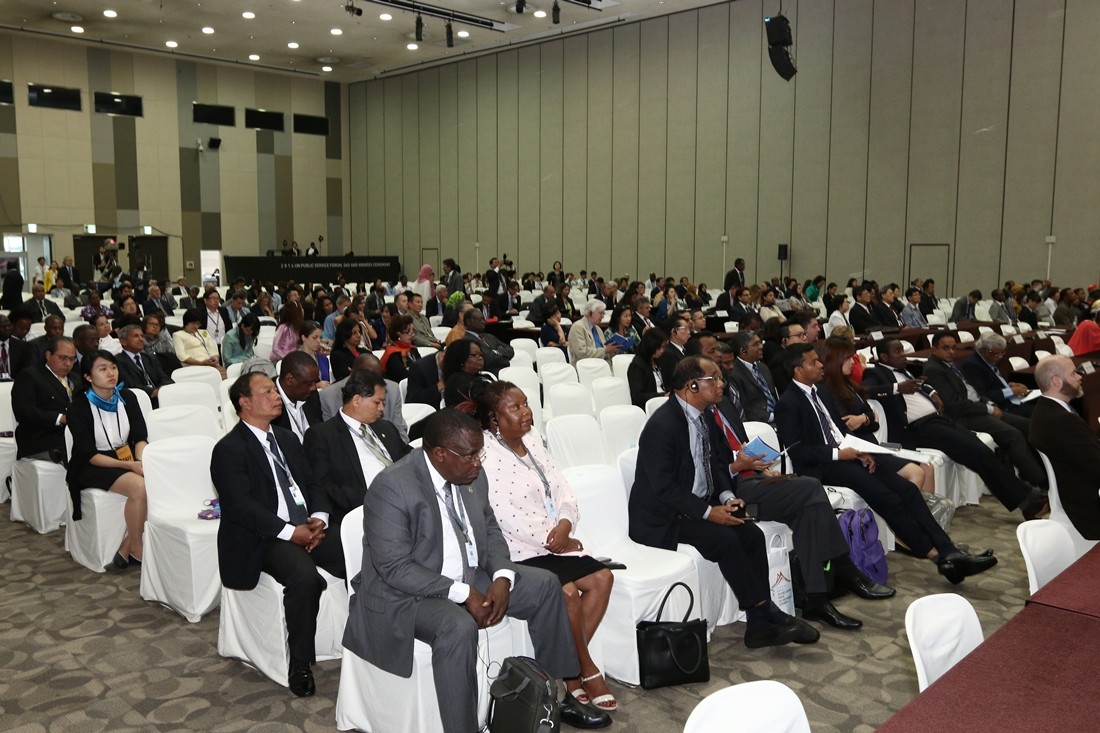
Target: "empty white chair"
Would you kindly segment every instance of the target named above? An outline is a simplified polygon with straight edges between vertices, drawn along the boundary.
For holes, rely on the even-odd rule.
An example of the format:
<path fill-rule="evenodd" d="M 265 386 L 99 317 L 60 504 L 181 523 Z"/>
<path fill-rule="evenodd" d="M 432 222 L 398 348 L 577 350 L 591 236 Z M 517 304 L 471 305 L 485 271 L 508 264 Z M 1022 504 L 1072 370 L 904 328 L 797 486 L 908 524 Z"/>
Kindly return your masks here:
<path fill-rule="evenodd" d="M 429 323 L 431 328 L 439 327 L 441 325 L 443 317 L 442 315 L 434 315 L 429 317 Z"/>
<path fill-rule="evenodd" d="M 628 500 L 634 483 L 639 449 L 636 447 L 625 451 L 618 456 L 617 462 L 621 477 L 622 475 L 625 490 Z"/>
<path fill-rule="evenodd" d="M 547 390 L 548 400 L 552 414 L 556 417 L 570 415 L 586 415 L 594 417 L 594 410 L 591 393 L 587 387 L 581 384 L 571 383 L 559 383 L 553 385 Z"/>
<path fill-rule="evenodd" d="M 82 519 L 72 520 L 73 503 L 71 494 L 66 490 L 68 515 L 66 519 L 64 546 L 74 560 L 94 572 L 103 573 L 114 557 L 126 534 L 124 507 L 127 500 L 125 496 L 99 488 L 86 488 L 79 493 Z M 71 459 L 72 439 L 70 431 L 65 428 L 66 456 Z"/>
<path fill-rule="evenodd" d="M 209 409 L 216 421 L 219 417 L 220 413 L 219 387 L 212 387 L 206 383 L 193 382 L 163 385 L 158 392 L 159 409 L 177 406 L 201 406 Z"/>
<path fill-rule="evenodd" d="M 1037 349 L 1034 351 L 1034 355 L 1037 361 L 1041 360 L 1047 357 L 1051 356 L 1051 352 L 1044 350 Z"/>
<path fill-rule="evenodd" d="M 1049 520 L 1062 526 L 1068 533 L 1073 543 L 1077 557 L 1081 557 L 1096 545 L 1098 541 L 1086 540 L 1073 525 L 1061 504 L 1057 480 L 1051 463 L 1045 453 L 1039 452 L 1041 458 L 1047 474 L 1049 487 L 1048 492 L 1048 499 L 1050 507 L 1050 513 Z"/>
<path fill-rule="evenodd" d="M 509 362 L 511 367 L 525 368 L 533 373 L 535 372 L 535 364 L 531 355 L 525 351 L 515 351 L 512 358 Z"/>
<path fill-rule="evenodd" d="M 433 334 L 439 341 L 444 343 L 452 328 L 437 325 L 433 325 L 431 329 Z"/>
<path fill-rule="evenodd" d="M 735 321 L 726 321 L 723 326 L 725 333 L 734 333 L 738 332 L 739 328 L 739 323 Z"/>
<path fill-rule="evenodd" d="M 510 366 L 501 369 L 498 375 L 498 380 L 511 382 L 521 388 L 530 388 L 534 389 L 537 395 L 540 385 L 538 375 L 530 369 L 514 366 Z"/>
<path fill-rule="evenodd" d="M 1030 366 L 1027 360 L 1022 357 L 1014 356 L 1009 358 L 1009 362 L 1012 370 L 1015 371 L 1026 369 Z"/>
<path fill-rule="evenodd" d="M 645 409 L 647 418 L 653 415 L 654 412 L 667 402 L 669 398 L 664 396 L 658 396 L 647 400 Z"/>
<path fill-rule="evenodd" d="M 979 330 L 979 334 L 994 333 L 994 331 L 991 327 L 987 326 L 980 326 L 978 330 Z M 983 318 L 978 314 L 980 320 L 987 320 L 987 318 Z"/>
<path fill-rule="evenodd" d="M 1067 345 L 1063 344 L 1056 344 L 1055 348 L 1058 354 L 1072 358 L 1074 355 L 1072 348 Z"/>
<path fill-rule="evenodd" d="M 915 353 L 915 348 L 912 343 L 906 340 L 901 341 L 903 348 L 904 353 Z"/>
<path fill-rule="evenodd" d="M 538 340 L 527 338 L 515 338 L 510 343 L 516 355 L 523 353 L 529 355 L 532 361 L 536 361 L 537 355 L 537 350 L 540 348 Z M 515 324 L 513 322 L 513 327 L 518 328 Z M 513 362 L 513 366 L 517 365 Z"/>
<path fill-rule="evenodd" d="M 578 383 L 577 373 L 571 365 L 564 363 L 547 363 L 539 365 L 539 373 L 543 386 L 544 391 L 548 394 L 548 390 L 556 384 L 567 383 Z"/>
<path fill-rule="evenodd" d="M 541 374 L 545 364 L 554 363 L 561 364 L 568 363 L 565 354 L 560 347 L 541 347 L 536 350 L 536 362 L 538 370 Z"/>
<path fill-rule="evenodd" d="M 576 494 L 580 518 L 575 535 L 594 556 L 605 556 L 626 564 L 626 570 L 614 570 L 615 581 L 607 611 L 597 635 L 601 642 L 604 656 L 604 670 L 608 675 L 633 685 L 640 684 L 636 635 L 636 623 L 654 619 L 657 608 L 668 589 L 674 582 L 684 582 L 697 598 L 691 618 L 699 618 L 699 595 L 698 576 L 691 558 L 686 555 L 636 544 L 629 539 L 626 494 L 618 469 L 605 465 L 587 465 L 564 469 L 563 473 Z M 688 594 L 678 588 L 670 596 L 664 612 L 666 619 L 682 619 L 688 608 Z"/>
<path fill-rule="evenodd" d="M 1057 335 L 1052 334 L 1050 337 L 1051 341 L 1057 346 L 1061 345 L 1065 345 L 1062 337 Z"/>
<path fill-rule="evenodd" d="M 600 410 L 600 426 L 604 437 L 605 449 L 605 456 L 610 459 L 620 456 L 623 452 L 633 448 L 637 448 L 638 440 L 646 421 L 646 417 L 642 409 L 632 405 L 626 405 L 610 406 Z"/>
<path fill-rule="evenodd" d="M 1033 330 L 1030 324 L 1022 321 L 1018 321 L 1017 327 L 1020 333 L 1027 333 Z"/>
<path fill-rule="evenodd" d="M 435 356 L 438 354 L 438 350 L 436 348 L 429 346 L 422 346 L 417 348 L 420 358 L 430 358 Z"/>
<path fill-rule="evenodd" d="M 437 411 L 430 406 L 420 403 L 412 403 L 402 406 L 402 414 L 406 422 L 409 427 L 425 419 Z"/>
<path fill-rule="evenodd" d="M 532 412 L 533 427 L 540 435 L 544 435 L 544 418 L 539 387 L 521 386 L 521 388 L 528 400 L 528 405 Z"/>
<path fill-rule="evenodd" d="M 66 480 L 66 472 L 63 466 L 44 460 L 20 459 L 13 464 L 12 472 L 10 517 L 12 521 L 23 522 L 37 533 L 44 534 L 58 529 L 68 520 L 70 500 Z"/>
<path fill-rule="evenodd" d="M 164 604 L 191 622 L 196 623 L 219 604 L 221 596 L 217 536 L 220 520 L 202 520 L 196 515 L 207 507 L 206 502 L 217 497 L 209 470 L 210 459 L 215 443 L 214 436 L 191 435 L 164 439 L 148 445 L 143 454 L 148 505 L 144 536 L 144 552 L 141 574 L 140 592 L 143 599 Z"/>
<path fill-rule="evenodd" d="M 612 357 L 612 371 L 614 376 L 624 380 L 628 380 L 628 368 L 634 357 L 632 354 L 617 354 Z"/>
<path fill-rule="evenodd" d="M 946 324 L 946 319 L 942 314 L 936 313 L 932 313 L 927 315 L 926 320 L 929 325 L 942 325 Z"/>
<path fill-rule="evenodd" d="M 273 344 L 270 342 L 260 341 L 258 340 L 254 345 L 253 349 L 255 357 L 262 359 L 270 359 Z"/>
<path fill-rule="evenodd" d="M 511 324 L 514 329 L 530 329 L 535 328 L 535 323 L 522 317 L 528 313 L 525 311 L 520 313 L 517 317 L 513 318 Z"/>
<path fill-rule="evenodd" d="M 782 683 L 771 680 L 758 680 L 724 688 L 707 696 L 693 710 L 684 726 L 684 733 L 716 733 L 735 730 L 739 733 L 810 733 L 810 726 L 803 706 L 796 693 Z M 730 727 L 732 711 L 736 711 L 736 726 Z"/>
<path fill-rule="evenodd" d="M 168 439 L 189 436 L 202 436 L 217 440 L 221 435 L 215 418 L 206 407 L 197 405 L 177 405 L 177 406 L 159 408 L 146 418 L 149 442 L 152 443 Z"/>
<path fill-rule="evenodd" d="M 574 365 L 576 368 L 579 382 L 590 389 L 594 381 L 599 378 L 612 376 L 610 367 L 605 359 L 599 358 L 578 359 Z"/>
<path fill-rule="evenodd" d="M 597 415 L 605 409 L 614 406 L 632 406 L 628 383 L 623 379 L 616 377 L 602 377 L 595 380 L 591 386 L 591 390 Z"/>
<path fill-rule="evenodd" d="M 595 418 L 590 415 L 567 415 L 549 419 L 545 425 L 545 431 L 548 449 L 560 469 L 576 466 L 596 464 L 606 464 L 602 435 Z"/>
<path fill-rule="evenodd" d="M 198 366 L 184 366 L 173 371 L 172 375 L 172 379 L 176 384 L 197 382 L 208 384 L 216 391 L 222 380 L 220 372 L 216 369 L 210 367 Z"/>
<path fill-rule="evenodd" d="M 967 343 L 974 342 L 975 338 L 973 334 L 968 331 L 959 331 L 958 334 L 960 343 Z M 980 327 L 985 328 L 990 331 L 993 329 L 988 329 L 988 327 Z"/>
<path fill-rule="evenodd" d="M 947 593 L 926 596 L 916 600 L 908 607 L 905 618 L 906 631 L 917 671 L 920 692 L 934 682 L 983 641 L 983 634 L 977 615 L 969 602 L 958 594 Z"/>
<path fill-rule="evenodd" d="M 1064 528 L 1056 522 L 1041 520 L 1024 521 L 1017 526 L 1016 534 L 1023 555 L 1028 576 L 1030 594 L 1034 595 L 1043 586 L 1076 561 L 1077 557 L 1072 538 Z"/>
<path fill-rule="evenodd" d="M 1009 324 L 1001 324 L 1000 327 L 1001 333 L 1006 336 L 1014 335 L 1018 332 L 1016 328 Z"/>

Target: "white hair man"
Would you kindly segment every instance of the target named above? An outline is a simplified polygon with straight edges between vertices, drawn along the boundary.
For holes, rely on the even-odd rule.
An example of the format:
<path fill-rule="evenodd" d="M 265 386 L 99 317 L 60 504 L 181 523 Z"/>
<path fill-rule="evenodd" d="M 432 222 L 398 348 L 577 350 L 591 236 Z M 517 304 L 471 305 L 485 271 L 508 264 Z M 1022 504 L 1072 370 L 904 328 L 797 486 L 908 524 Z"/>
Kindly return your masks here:
<path fill-rule="evenodd" d="M 601 323 L 606 312 L 606 306 L 603 302 L 594 300 L 587 303 L 584 309 L 584 320 L 571 326 L 568 337 L 569 348 L 571 355 L 571 363 L 576 364 L 578 360 L 589 358 L 600 358 L 610 361 L 611 357 L 619 352 L 619 347 L 613 343 L 605 343 L 604 332 Z"/>

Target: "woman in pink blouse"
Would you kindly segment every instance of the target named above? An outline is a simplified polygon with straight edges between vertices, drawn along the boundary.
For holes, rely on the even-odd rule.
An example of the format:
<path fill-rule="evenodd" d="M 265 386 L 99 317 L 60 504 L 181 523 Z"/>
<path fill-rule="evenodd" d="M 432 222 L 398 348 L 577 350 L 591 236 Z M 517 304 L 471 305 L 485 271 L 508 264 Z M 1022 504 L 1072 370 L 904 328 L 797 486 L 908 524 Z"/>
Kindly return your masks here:
<path fill-rule="evenodd" d="M 488 385 L 476 399 L 477 415 L 485 431 L 485 459 L 481 462 L 489 483 L 489 498 L 499 525 L 508 544 L 514 562 L 554 572 L 561 580 L 580 664 L 581 677 L 566 680 L 567 690 L 583 703 L 589 703 L 601 710 L 614 711 L 618 705 L 587 649 L 587 640 L 592 638 L 607 608 L 614 579 L 612 573 L 598 561 L 585 553 L 581 543 L 571 535 L 579 517 L 575 495 L 536 434 L 531 433 L 532 414 L 523 391 L 510 382 L 497 381 Z"/>

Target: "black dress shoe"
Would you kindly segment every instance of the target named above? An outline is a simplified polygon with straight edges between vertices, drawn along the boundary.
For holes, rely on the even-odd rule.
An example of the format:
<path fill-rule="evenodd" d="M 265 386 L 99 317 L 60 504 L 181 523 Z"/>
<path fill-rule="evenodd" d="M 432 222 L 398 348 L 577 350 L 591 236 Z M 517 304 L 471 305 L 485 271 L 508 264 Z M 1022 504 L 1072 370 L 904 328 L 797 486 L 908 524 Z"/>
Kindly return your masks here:
<path fill-rule="evenodd" d="M 1030 521 L 1038 518 L 1045 510 L 1049 512 L 1048 496 L 1040 494 L 1030 500 L 1028 504 L 1022 510 L 1023 517 L 1025 521 Z"/>
<path fill-rule="evenodd" d="M 288 682 L 288 686 L 292 693 L 299 697 L 304 697 L 313 696 L 315 692 L 315 681 L 309 664 L 292 658 L 289 665 Z"/>
<path fill-rule="evenodd" d="M 840 612 L 829 602 L 805 606 L 803 610 L 803 619 L 816 621 L 828 624 L 836 628 L 844 630 L 858 630 L 863 626 L 862 621 L 848 616 Z"/>
<path fill-rule="evenodd" d="M 846 577 L 838 574 L 835 581 L 838 586 L 850 591 L 861 598 L 868 600 L 880 600 L 890 598 L 896 594 L 896 590 L 876 582 L 857 569 L 854 573 Z"/>
<path fill-rule="evenodd" d="M 805 631 L 802 626 L 792 623 L 782 625 L 772 624 L 747 629 L 744 638 L 746 646 L 751 649 L 761 648 L 771 646 L 781 646 L 797 641 L 805 635 Z"/>
<path fill-rule="evenodd" d="M 566 694 L 564 699 L 560 702 L 561 721 L 575 728 L 586 729 L 598 729 L 610 726 L 612 721 L 611 717 L 607 712 L 582 704 L 571 694 Z"/>
<path fill-rule="evenodd" d="M 114 566 L 115 566 L 121 570 L 128 568 L 129 563 L 126 558 L 123 558 L 121 554 L 116 552 L 112 562 Z"/>
<path fill-rule="evenodd" d="M 814 627 L 805 621 L 796 617 L 791 617 L 792 625 L 796 627 L 799 632 L 793 642 L 797 644 L 809 644 L 816 643 L 820 638 L 820 632 Z"/>
<path fill-rule="evenodd" d="M 967 577 L 984 572 L 997 564 L 998 559 L 991 555 L 971 555 L 959 552 L 949 554 L 941 559 L 938 565 L 938 572 L 955 585 L 960 583 Z"/>

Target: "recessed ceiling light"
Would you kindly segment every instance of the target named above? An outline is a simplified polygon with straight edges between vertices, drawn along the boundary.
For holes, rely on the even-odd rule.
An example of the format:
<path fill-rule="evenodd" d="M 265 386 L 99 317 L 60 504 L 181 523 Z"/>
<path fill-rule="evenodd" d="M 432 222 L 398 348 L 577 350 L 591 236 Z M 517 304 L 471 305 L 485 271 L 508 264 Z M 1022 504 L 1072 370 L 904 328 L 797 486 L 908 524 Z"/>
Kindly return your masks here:
<path fill-rule="evenodd" d="M 201 31 L 205 34 L 212 34 L 216 31 L 211 27 L 203 27 Z"/>
<path fill-rule="evenodd" d="M 288 48 L 295 49 L 299 48 L 299 44 L 295 42 L 291 42 L 287 44 Z"/>
<path fill-rule="evenodd" d="M 464 30 L 461 30 L 457 32 L 457 36 L 463 38 L 469 37 L 469 32 Z"/>
<path fill-rule="evenodd" d="M 117 12 L 113 10 L 104 10 L 103 13 L 104 16 L 109 18 L 113 18 L 117 17 Z"/>
<path fill-rule="evenodd" d="M 333 35 L 342 35 L 343 31 L 338 28 L 334 28 L 329 32 Z"/>
<path fill-rule="evenodd" d="M 410 43 L 406 46 L 408 50 L 417 50 L 419 46 L 415 43 Z"/>
<path fill-rule="evenodd" d="M 71 28 L 71 32 L 79 34 L 84 32 L 84 28 L 79 26 L 72 26 Z"/>
<path fill-rule="evenodd" d="M 258 61 L 260 58 L 260 56 L 256 54 L 250 54 L 248 58 L 253 61 Z"/>
<path fill-rule="evenodd" d="M 113 100 L 115 102 L 121 103 L 122 101 L 123 100 L 119 97 L 114 97 Z"/>
<path fill-rule="evenodd" d="M 243 18 L 248 19 L 254 19 L 255 17 L 255 13 L 246 11 L 242 13 Z"/>
<path fill-rule="evenodd" d="M 51 93 L 52 91 L 52 89 L 48 88 L 43 89 L 44 94 L 45 93 Z"/>
<path fill-rule="evenodd" d="M 379 16 L 381 20 L 386 21 L 388 21 L 392 19 L 391 15 L 387 13 L 384 13 Z"/>
<path fill-rule="evenodd" d="M 322 69 L 323 72 L 330 72 L 332 71 L 332 67 L 330 66 L 323 66 Z"/>
<path fill-rule="evenodd" d="M 545 11 L 539 10 L 534 12 L 534 17 L 539 18 L 545 18 L 547 14 Z"/>
<path fill-rule="evenodd" d="M 175 48 L 178 46 L 177 42 L 173 41 L 166 41 L 166 46 L 170 48 Z"/>

